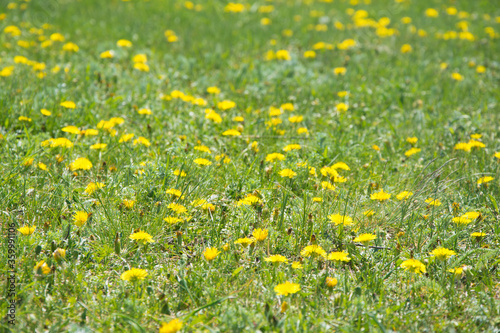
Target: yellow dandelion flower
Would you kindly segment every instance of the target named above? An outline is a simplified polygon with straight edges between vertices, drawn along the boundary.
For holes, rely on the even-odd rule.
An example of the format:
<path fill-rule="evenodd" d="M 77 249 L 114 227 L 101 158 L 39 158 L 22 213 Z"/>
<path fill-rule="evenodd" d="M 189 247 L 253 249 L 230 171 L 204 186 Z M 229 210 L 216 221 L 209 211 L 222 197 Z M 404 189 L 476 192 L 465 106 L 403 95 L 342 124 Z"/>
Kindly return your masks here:
<path fill-rule="evenodd" d="M 50 269 L 50 268 L 44 260 L 39 261 L 34 267 L 34 270 L 36 274 L 45 275 L 49 274 L 51 270 Z"/>
<path fill-rule="evenodd" d="M 426 273 L 426 268 L 424 264 L 418 260 L 414 259 L 408 259 L 403 262 L 400 266 L 402 268 L 413 273 L 418 274 Z"/>
<path fill-rule="evenodd" d="M 250 245 L 254 242 L 254 240 L 250 238 L 246 238 L 240 238 L 235 241 L 234 244 L 241 245 L 244 247 L 246 247 Z"/>
<path fill-rule="evenodd" d="M 495 177 L 487 176 L 486 177 L 482 177 L 477 180 L 477 183 L 478 185 L 485 184 L 495 179 L 493 178 Z"/>
<path fill-rule="evenodd" d="M 338 225 L 342 224 L 346 226 L 351 225 L 353 225 L 353 219 L 350 217 L 346 215 L 334 214 L 330 215 L 328 217 L 333 224 Z"/>
<path fill-rule="evenodd" d="M 90 170 L 92 167 L 92 163 L 86 158 L 81 157 L 79 158 L 78 158 L 70 164 L 70 169 L 71 171 L 82 170 Z"/>
<path fill-rule="evenodd" d="M 268 162 L 273 162 L 277 160 L 281 161 L 285 160 L 285 156 L 283 154 L 277 153 L 271 153 L 267 155 L 265 161 Z"/>
<path fill-rule="evenodd" d="M 124 39 L 121 39 L 117 41 L 117 46 L 120 47 L 124 47 L 128 48 L 132 47 L 132 42 L 128 40 Z"/>
<path fill-rule="evenodd" d="M 413 192 L 405 191 L 403 191 L 399 193 L 396 197 L 397 199 L 401 201 L 402 200 L 406 200 L 412 196 L 413 196 Z"/>
<path fill-rule="evenodd" d="M 275 286 L 274 291 L 275 291 L 277 295 L 283 296 L 287 296 L 290 294 L 294 294 L 300 291 L 301 289 L 299 284 L 294 283 L 287 281 L 285 283 L 279 284 Z"/>
<path fill-rule="evenodd" d="M 317 245 L 313 244 L 315 245 L 311 245 L 307 246 L 300 252 L 301 256 L 306 257 L 312 256 L 315 257 L 320 257 L 326 259 L 327 255 L 326 252 L 321 246 Z"/>
<path fill-rule="evenodd" d="M 83 211 L 77 211 L 73 216 L 73 220 L 76 226 L 81 227 L 86 223 L 89 217 L 89 214 Z"/>
<path fill-rule="evenodd" d="M 33 227 L 28 226 L 24 226 L 17 229 L 22 235 L 27 236 L 28 236 L 34 233 L 36 229 L 36 226 L 31 226 Z"/>
<path fill-rule="evenodd" d="M 277 263 L 287 263 L 288 261 L 289 260 L 285 257 L 281 255 L 272 255 L 264 259 L 266 262 Z"/>
<path fill-rule="evenodd" d="M 350 258 L 349 257 L 349 253 L 348 253 L 344 251 L 340 252 L 333 252 L 329 254 L 328 255 L 327 259 L 331 261 L 340 262 L 348 262 L 352 259 Z"/>
<path fill-rule="evenodd" d="M 437 248 L 431 252 L 430 253 L 431 255 L 436 257 L 439 260 L 445 260 L 454 255 L 456 255 L 456 252 L 453 251 L 446 248 L 440 247 L 438 248 Z"/>
<path fill-rule="evenodd" d="M 218 249 L 214 247 L 215 248 L 206 248 L 203 253 L 204 256 L 207 261 L 210 261 L 214 259 L 221 253 Z"/>
<path fill-rule="evenodd" d="M 163 322 L 162 325 L 159 330 L 159 333 L 175 333 L 181 330 L 183 326 L 183 322 L 180 320 L 176 318 L 167 323 Z"/>
<path fill-rule="evenodd" d="M 424 201 L 430 206 L 440 206 L 442 204 L 440 200 L 438 199 L 428 198 L 428 199 Z"/>
<path fill-rule="evenodd" d="M 259 229 L 255 229 L 252 234 L 253 238 L 257 241 L 264 241 L 268 236 L 268 231 L 269 230 L 265 229 L 257 228 Z"/>
<path fill-rule="evenodd" d="M 141 280 L 144 280 L 148 275 L 147 271 L 142 269 L 136 268 L 131 268 L 131 269 L 121 274 L 120 278 L 125 281 L 134 282 Z"/>
<path fill-rule="evenodd" d="M 129 237 L 130 239 L 135 240 L 138 242 L 142 241 L 143 243 L 144 244 L 149 243 L 153 243 L 155 242 L 150 234 L 147 233 L 139 230 L 139 231 L 132 233 Z"/>
<path fill-rule="evenodd" d="M 289 178 L 291 179 L 298 175 L 291 169 L 284 169 L 279 172 L 279 175 L 284 178 Z"/>
<path fill-rule="evenodd" d="M 335 287 L 338 283 L 338 280 L 335 278 L 327 277 L 325 281 L 325 283 L 327 286 L 327 287 L 331 288 Z"/>
<path fill-rule="evenodd" d="M 225 131 L 221 134 L 224 136 L 240 136 L 241 134 L 238 130 L 232 129 L 230 129 Z"/>
<path fill-rule="evenodd" d="M 68 109 L 74 109 L 76 108 L 76 104 L 72 101 L 65 101 L 61 103 L 60 102 L 60 106 L 61 106 Z"/>
<path fill-rule="evenodd" d="M 373 200 L 377 200 L 380 202 L 386 201 L 386 200 L 390 199 L 391 196 L 392 195 L 383 191 L 385 190 L 381 189 L 380 191 L 375 193 L 371 194 L 370 199 Z"/>
<path fill-rule="evenodd" d="M 208 166 L 212 164 L 212 162 L 206 159 L 202 158 L 198 158 L 194 160 L 194 163 L 201 166 Z"/>
<path fill-rule="evenodd" d="M 105 185 L 104 183 L 96 182 L 97 183 L 92 182 L 88 184 L 84 192 L 85 193 L 89 195 L 93 194 L 96 190 L 103 188 Z"/>

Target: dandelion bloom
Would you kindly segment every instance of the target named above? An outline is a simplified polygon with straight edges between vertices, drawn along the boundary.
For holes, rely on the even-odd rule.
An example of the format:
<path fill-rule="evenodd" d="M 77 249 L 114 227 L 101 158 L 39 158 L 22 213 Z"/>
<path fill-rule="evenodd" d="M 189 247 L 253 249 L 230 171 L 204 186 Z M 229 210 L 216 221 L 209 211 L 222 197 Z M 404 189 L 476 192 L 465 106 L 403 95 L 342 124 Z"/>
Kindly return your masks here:
<path fill-rule="evenodd" d="M 466 152 L 470 152 L 472 147 L 471 146 L 469 143 L 465 143 L 461 142 L 462 143 L 458 143 L 454 146 L 454 150 L 461 150 Z"/>
<path fill-rule="evenodd" d="M 177 169 L 173 171 L 173 173 L 175 176 L 186 177 L 187 175 L 185 171 L 182 171 L 178 169 Z"/>
<path fill-rule="evenodd" d="M 344 67 L 335 67 L 333 71 L 335 75 L 345 75 L 346 73 L 346 68 Z"/>
<path fill-rule="evenodd" d="M 238 244 L 244 246 L 242 247 L 246 247 L 250 245 L 254 242 L 254 240 L 250 238 L 238 238 L 234 243 L 234 244 Z"/>
<path fill-rule="evenodd" d="M 275 56 L 277 60 L 282 60 L 287 61 L 291 60 L 291 57 L 288 51 L 286 50 L 277 50 Z"/>
<path fill-rule="evenodd" d="M 459 216 L 461 217 L 454 217 L 452 220 L 452 222 L 456 223 L 458 225 L 466 225 L 472 222 L 472 220 L 464 216 Z"/>
<path fill-rule="evenodd" d="M 342 224 L 347 226 L 349 225 L 353 225 L 353 219 L 350 217 L 346 215 L 334 214 L 328 216 L 328 217 L 332 223 L 333 222 L 336 225 Z"/>
<path fill-rule="evenodd" d="M 39 261 L 34 267 L 34 269 L 35 273 L 40 274 L 46 275 L 50 273 L 50 268 L 44 260 Z"/>
<path fill-rule="evenodd" d="M 380 202 L 382 202 L 388 200 L 391 196 L 392 195 L 383 191 L 385 190 L 381 189 L 380 191 L 375 193 L 371 194 L 370 199 L 373 200 L 377 200 Z"/>
<path fill-rule="evenodd" d="M 31 118 L 23 116 L 21 116 L 17 119 L 20 121 L 22 121 L 31 122 L 32 120 Z"/>
<path fill-rule="evenodd" d="M 238 130 L 232 129 L 230 129 L 225 131 L 221 134 L 224 136 L 240 136 L 241 134 Z"/>
<path fill-rule="evenodd" d="M 305 59 L 306 58 L 315 58 L 316 56 L 316 52 L 312 50 L 308 50 L 306 51 L 305 51 L 303 55 Z"/>
<path fill-rule="evenodd" d="M 405 200 L 411 197 L 412 195 L 413 197 L 413 193 L 414 192 L 404 191 L 400 193 L 396 196 L 397 199 L 401 201 L 401 200 Z"/>
<path fill-rule="evenodd" d="M 283 262 L 286 263 L 288 262 L 288 259 L 285 257 L 281 255 L 271 255 L 271 256 L 264 259 L 266 262 L 279 263 Z"/>
<path fill-rule="evenodd" d="M 123 206 L 128 209 L 132 209 L 135 204 L 135 201 L 134 200 L 124 199 L 122 202 Z"/>
<path fill-rule="evenodd" d="M 298 175 L 291 169 L 284 169 L 279 172 L 279 173 L 281 177 L 285 178 L 289 178 L 291 179 Z"/>
<path fill-rule="evenodd" d="M 495 152 L 495 154 L 493 156 L 500 160 L 500 152 Z"/>
<path fill-rule="evenodd" d="M 142 108 L 137 111 L 139 113 L 137 114 L 144 115 L 150 115 L 152 114 L 152 110 L 151 110 L 148 108 Z"/>
<path fill-rule="evenodd" d="M 71 171 L 80 170 L 90 170 L 92 167 L 92 163 L 87 158 L 83 158 L 81 157 L 79 158 L 78 158 L 70 164 L 70 169 Z"/>
<path fill-rule="evenodd" d="M 301 148 L 302 147 L 298 144 L 290 144 L 286 146 L 282 149 L 286 152 L 293 150 L 300 150 Z"/>
<path fill-rule="evenodd" d="M 167 217 L 163 219 L 166 222 L 170 224 L 174 224 L 184 221 L 181 218 L 170 216 L 171 217 Z"/>
<path fill-rule="evenodd" d="M 471 237 L 477 241 L 479 241 L 484 238 L 487 234 L 482 232 L 473 232 L 475 233 L 471 233 Z"/>
<path fill-rule="evenodd" d="M 453 269 L 448 269 L 448 272 L 452 273 L 456 276 L 454 277 L 460 277 L 463 273 L 464 267 L 462 266 L 463 267 L 451 268 Z"/>
<path fill-rule="evenodd" d="M 335 170 L 339 169 L 349 171 L 350 169 L 348 165 L 346 163 L 342 162 L 338 162 L 334 164 L 330 167 Z"/>
<path fill-rule="evenodd" d="M 464 80 L 464 76 L 459 73 L 455 72 L 451 74 L 451 78 L 454 80 L 458 81 L 462 81 Z"/>
<path fill-rule="evenodd" d="M 125 281 L 134 282 L 138 281 L 139 280 L 144 280 L 147 276 L 148 275 L 147 271 L 142 269 L 137 268 L 133 268 L 121 274 L 120 278 Z"/>
<path fill-rule="evenodd" d="M 428 17 L 435 18 L 439 16 L 439 13 L 436 9 L 432 8 L 428 8 L 427 10 L 426 8 L 425 15 Z"/>
<path fill-rule="evenodd" d="M 401 53 L 406 54 L 406 53 L 410 53 L 412 50 L 412 46 L 408 44 L 404 44 L 403 46 L 402 44 L 401 50 L 400 48 Z"/>
<path fill-rule="evenodd" d="M 125 47 L 127 48 L 132 47 L 132 42 L 128 40 L 124 39 L 121 39 L 117 41 L 117 46 L 120 47 Z"/>
<path fill-rule="evenodd" d="M 277 160 L 281 161 L 285 159 L 285 156 L 283 154 L 277 153 L 271 153 L 266 156 L 266 162 L 273 162 Z"/>
<path fill-rule="evenodd" d="M 198 158 L 194 160 L 194 163 L 202 166 L 208 166 L 212 164 L 212 162 L 206 159 L 200 158 Z"/>
<path fill-rule="evenodd" d="M 112 59 L 114 56 L 114 52 L 112 50 L 108 50 L 106 51 L 105 51 L 100 54 L 100 58 L 103 59 Z"/>
<path fill-rule="evenodd" d="M 17 229 L 22 235 L 23 235 L 27 236 L 33 234 L 36 228 L 36 226 L 31 226 L 33 227 L 28 226 L 24 226 Z"/>
<path fill-rule="evenodd" d="M 349 257 L 349 253 L 348 253 L 344 251 L 340 252 L 333 252 L 329 254 L 328 255 L 327 259 L 332 261 L 339 262 L 348 262 L 352 259 L 350 258 Z"/>
<path fill-rule="evenodd" d="M 238 206 L 245 205 L 249 206 L 253 205 L 262 204 L 262 200 L 258 197 L 252 194 L 251 194 L 249 195 L 248 195 L 244 198 L 240 200 L 235 204 Z"/>
<path fill-rule="evenodd" d="M 69 133 L 78 135 L 82 133 L 81 132 L 76 126 L 72 126 L 66 126 L 61 129 L 61 131 Z"/>
<path fill-rule="evenodd" d="M 426 273 L 426 268 L 424 264 L 418 260 L 414 259 L 408 259 L 403 262 L 400 266 L 402 268 L 413 273 L 418 274 Z"/>
<path fill-rule="evenodd" d="M 300 252 L 301 256 L 306 257 L 312 256 L 315 257 L 321 257 L 326 259 L 327 255 L 326 252 L 321 246 L 317 245 L 313 244 L 315 245 L 311 245 L 307 246 Z"/>
<path fill-rule="evenodd" d="M 437 248 L 431 252 L 430 253 L 431 255 L 436 257 L 439 260 L 445 260 L 454 255 L 456 255 L 456 252 L 453 251 L 446 248 L 440 247 L 438 248 Z"/>
<path fill-rule="evenodd" d="M 73 220 L 76 226 L 81 227 L 87 222 L 89 215 L 89 214 L 83 211 L 77 211 L 73 216 Z"/>
<path fill-rule="evenodd" d="M 257 228 L 259 229 L 255 229 L 252 234 L 253 238 L 257 241 L 264 241 L 268 236 L 268 231 L 269 230 L 265 229 Z"/>
<path fill-rule="evenodd" d="M 181 214 L 187 212 L 187 209 L 183 205 L 175 203 L 171 203 L 166 207 L 168 208 L 177 213 L 177 214 Z"/>
<path fill-rule="evenodd" d="M 76 108 L 76 104 L 72 101 L 65 101 L 59 104 L 61 105 L 61 106 L 68 109 L 74 109 Z"/>
<path fill-rule="evenodd" d="M 477 183 L 478 185 L 485 184 L 495 179 L 493 178 L 495 177 L 485 176 L 487 177 L 482 177 L 477 180 Z"/>
<path fill-rule="evenodd" d="M 349 108 L 349 106 L 345 103 L 338 103 L 336 106 L 336 110 L 341 113 L 346 112 Z"/>
<path fill-rule="evenodd" d="M 106 148 L 107 146 L 107 144 L 101 143 L 97 143 L 92 145 L 91 144 L 90 149 L 97 150 L 102 150 Z"/>
<path fill-rule="evenodd" d="M 159 330 L 159 333 L 175 333 L 181 330 L 183 326 L 183 322 L 180 320 L 176 318 L 167 323 L 163 322 L 162 325 Z"/>
<path fill-rule="evenodd" d="M 236 107 L 236 103 L 232 101 L 228 100 L 224 100 L 220 102 L 218 102 L 217 106 L 219 109 L 224 111 Z"/>
<path fill-rule="evenodd" d="M 303 121 L 303 116 L 290 116 L 289 119 L 290 122 L 293 123 L 299 123 Z"/>
<path fill-rule="evenodd" d="M 363 244 L 364 245 L 366 245 L 373 240 L 377 238 L 377 236 L 373 234 L 367 233 L 357 236 L 353 241 L 355 242 L 359 242 Z"/>
<path fill-rule="evenodd" d="M 210 261 L 214 259 L 221 253 L 218 249 L 214 247 L 215 248 L 206 248 L 204 252 L 203 253 L 204 256 L 207 261 Z"/>
<path fill-rule="evenodd" d="M 177 197 L 181 197 L 182 193 L 180 190 L 176 189 L 167 189 L 166 192 L 167 196 L 169 194 Z"/>
<path fill-rule="evenodd" d="M 409 157 L 420 152 L 422 150 L 419 148 L 411 148 L 403 154 L 407 157 Z"/>
<path fill-rule="evenodd" d="M 129 237 L 130 239 L 138 241 L 138 242 L 143 241 L 143 244 L 149 243 L 153 243 L 155 242 L 150 234 L 147 233 L 139 230 L 139 231 L 132 233 Z"/>
<path fill-rule="evenodd" d="M 301 290 L 300 286 L 301 285 L 287 281 L 286 282 L 275 286 L 274 291 L 275 291 L 277 295 L 287 296 L 290 294 L 294 294 Z"/>
<path fill-rule="evenodd" d="M 141 136 L 139 137 L 133 141 L 133 144 L 134 146 L 138 144 L 145 145 L 143 146 L 149 147 L 151 144 L 149 140 L 144 137 Z"/>
<path fill-rule="evenodd" d="M 327 287 L 331 288 L 335 287 L 338 283 L 338 280 L 335 278 L 327 277 L 325 281 L 325 282 L 327 286 Z"/>
<path fill-rule="evenodd" d="M 47 116 L 51 116 L 52 113 L 48 110 L 44 109 L 41 109 L 40 112 L 42 115 Z"/>
<path fill-rule="evenodd" d="M 207 88 L 207 92 L 211 94 L 219 94 L 221 91 L 218 87 L 214 86 L 212 86 Z"/>
<path fill-rule="evenodd" d="M 438 199 L 428 198 L 428 199 L 424 201 L 428 204 L 430 205 L 428 206 L 440 206 L 442 204 L 440 200 Z"/>
<path fill-rule="evenodd" d="M 294 269 L 303 269 L 303 265 L 300 262 L 296 261 L 294 262 L 293 262 L 291 266 L 293 270 Z"/>
<path fill-rule="evenodd" d="M 103 183 L 99 183 L 101 182 L 94 183 L 92 182 L 88 184 L 84 192 L 89 195 L 93 194 L 96 190 L 103 188 L 106 185 Z"/>

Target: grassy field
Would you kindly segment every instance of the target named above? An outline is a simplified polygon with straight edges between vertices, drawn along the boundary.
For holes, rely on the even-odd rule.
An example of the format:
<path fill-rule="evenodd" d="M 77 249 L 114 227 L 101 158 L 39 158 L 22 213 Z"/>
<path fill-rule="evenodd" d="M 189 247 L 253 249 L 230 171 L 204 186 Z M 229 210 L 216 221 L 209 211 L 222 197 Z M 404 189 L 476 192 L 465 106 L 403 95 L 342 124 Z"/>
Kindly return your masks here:
<path fill-rule="evenodd" d="M 246 331 L 327 332 L 471 332 L 500 330 L 500 185 L 500 8 L 496 1 L 378 0 L 261 0 L 233 3 L 223 0 L 108 0 L 25 0 L 0 2 L 0 220 L 2 232 L 0 271 L 3 283 L 0 298 L 3 331 L 19 332 L 241 332 Z"/>

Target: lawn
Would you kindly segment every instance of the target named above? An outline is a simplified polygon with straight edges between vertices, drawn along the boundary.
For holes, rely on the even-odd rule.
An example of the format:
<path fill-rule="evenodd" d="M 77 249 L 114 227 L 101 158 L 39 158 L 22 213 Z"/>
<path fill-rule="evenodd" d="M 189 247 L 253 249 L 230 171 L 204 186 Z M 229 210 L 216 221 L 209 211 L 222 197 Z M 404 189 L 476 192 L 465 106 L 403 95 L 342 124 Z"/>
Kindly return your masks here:
<path fill-rule="evenodd" d="M 500 8 L 496 1 L 378 0 L 244 0 L 240 3 L 223 0 L 25 0 L 0 3 L 0 218 L 2 237 L 0 256 L 2 331 L 23 332 L 468 332 L 500 330 L 500 88 Z"/>

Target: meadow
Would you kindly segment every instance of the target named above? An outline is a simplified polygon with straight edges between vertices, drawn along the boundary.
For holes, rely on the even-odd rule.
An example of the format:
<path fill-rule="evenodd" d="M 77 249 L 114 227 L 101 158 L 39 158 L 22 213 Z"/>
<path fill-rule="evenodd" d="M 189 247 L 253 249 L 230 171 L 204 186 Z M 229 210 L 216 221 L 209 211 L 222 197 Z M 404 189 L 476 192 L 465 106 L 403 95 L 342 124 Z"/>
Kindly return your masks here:
<path fill-rule="evenodd" d="M 500 8 L 497 1 L 433 0 L 192 0 L 26 0 L 0 1 L 0 217 L 2 236 L 0 255 L 2 332 L 494 332 L 500 330 L 500 139 Z"/>

